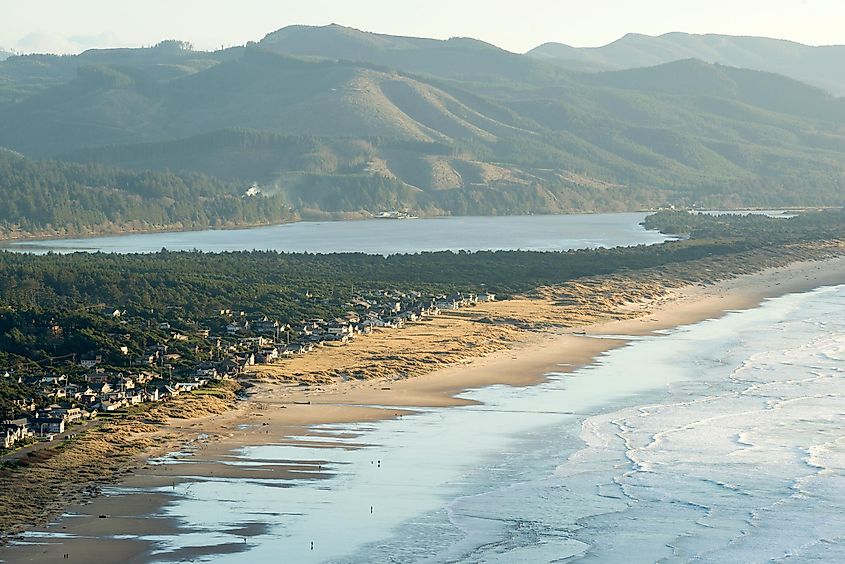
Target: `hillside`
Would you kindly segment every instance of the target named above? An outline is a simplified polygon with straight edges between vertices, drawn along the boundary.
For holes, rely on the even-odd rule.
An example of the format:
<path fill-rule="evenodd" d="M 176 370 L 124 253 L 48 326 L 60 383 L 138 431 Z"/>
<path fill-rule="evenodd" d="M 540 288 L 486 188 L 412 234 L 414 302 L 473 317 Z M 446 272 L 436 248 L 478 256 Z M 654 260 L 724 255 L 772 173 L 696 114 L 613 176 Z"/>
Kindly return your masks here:
<path fill-rule="evenodd" d="M 234 127 L 252 128 L 292 135 L 380 136 L 429 142 L 465 139 L 495 140 L 499 135 L 519 127 L 507 112 L 492 116 L 473 106 L 477 100 L 447 93 L 431 84 L 389 71 L 346 63 L 305 61 L 250 48 L 239 58 L 167 83 L 154 83 L 145 75 L 125 68 L 102 65 L 81 67 L 74 80 L 0 110 L 5 126 L 0 133 L 0 144 L 31 154 L 56 154 L 79 146 L 166 140 Z"/>
<path fill-rule="evenodd" d="M 285 28 L 248 47 L 212 53 L 199 53 L 179 42 L 167 42 L 151 49 L 98 50 L 73 57 L 73 76 L 12 103 L 0 104 L 0 145 L 28 156 L 107 165 L 130 170 L 205 174 L 242 188 L 253 183 L 304 217 L 364 216 L 387 209 L 410 208 L 425 214 L 497 214 L 640 209 L 665 205 L 754 206 L 842 205 L 845 201 L 845 105 L 821 90 L 779 75 L 687 60 L 647 68 L 597 73 L 544 73 L 550 66 L 473 40 L 444 41 L 395 37 L 330 26 Z M 465 75 L 475 51 L 491 64 Z M 436 61 L 437 73 L 424 72 L 414 61 Z M 15 57 L 0 64 L 0 75 L 21 62 Z M 196 223 L 208 222 L 206 213 Z"/>
<path fill-rule="evenodd" d="M 152 47 L 141 48 L 91 49 L 77 55 L 36 54 L 0 56 L 0 105 L 20 100 L 75 79 L 80 69 L 94 65 L 112 65 L 141 76 L 152 83 L 170 80 L 208 68 L 239 53 L 237 48 L 212 53 L 192 50 L 189 45 L 178 41 L 164 41 Z"/>
<path fill-rule="evenodd" d="M 319 27 L 297 25 L 283 28 L 264 37 L 258 44 L 266 50 L 290 55 L 372 63 L 419 74 L 476 82 L 548 84 L 564 80 L 569 74 L 557 66 L 507 51 L 490 44 L 470 38 L 453 38 L 445 40 L 393 36 L 368 32 L 333 24 Z"/>
<path fill-rule="evenodd" d="M 696 59 L 688 59 L 656 66 L 620 71 L 596 73 L 583 77 L 584 82 L 621 89 L 686 97 L 706 97 L 726 99 L 774 112 L 796 116 L 845 123 L 845 98 L 836 98 L 813 86 L 772 73 L 742 69 L 715 64 L 708 64 Z"/>
<path fill-rule="evenodd" d="M 227 183 L 197 173 L 135 172 L 99 165 L 82 165 L 48 161 L 34 161 L 7 151 L 0 151 L 0 198 L 5 203 L 0 208 L 0 239 L 40 236 L 75 236 L 97 233 L 199 228 L 278 222 L 293 218 L 289 208 L 280 198 L 265 195 L 245 196 L 246 187 L 231 182 Z"/>
<path fill-rule="evenodd" d="M 559 43 L 546 43 L 529 51 L 528 55 L 540 60 L 555 61 L 566 67 L 581 70 L 619 70 L 659 65 L 685 59 L 699 59 L 706 62 L 779 74 L 814 85 L 838 96 L 845 96 L 845 46 L 809 46 L 789 41 L 756 37 L 741 37 L 712 34 L 700 35 L 681 33 L 669 33 L 656 37 L 638 34 L 629 34 L 610 44 L 595 48 L 577 48 Z"/>

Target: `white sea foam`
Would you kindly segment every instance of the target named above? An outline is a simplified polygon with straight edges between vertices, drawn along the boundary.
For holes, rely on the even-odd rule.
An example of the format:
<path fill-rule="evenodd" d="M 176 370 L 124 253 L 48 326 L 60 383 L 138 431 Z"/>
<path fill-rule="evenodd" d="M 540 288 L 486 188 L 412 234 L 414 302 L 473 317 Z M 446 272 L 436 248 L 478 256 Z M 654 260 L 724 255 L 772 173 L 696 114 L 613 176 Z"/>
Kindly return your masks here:
<path fill-rule="evenodd" d="M 161 559 L 180 546 L 223 543 L 232 539 L 224 531 L 238 522 L 267 522 L 269 532 L 251 540 L 248 555 L 216 555 L 215 561 L 275 562 L 282 553 L 289 561 L 372 562 L 658 562 L 845 561 L 845 306 L 845 288 L 832 288 L 768 301 L 761 307 L 641 340 L 605 355 L 597 364 L 531 388 L 493 387 L 465 394 L 484 403 L 482 407 L 433 409 L 411 418 L 376 423 L 320 426 L 313 437 L 241 450 L 239 462 L 267 464 L 324 459 L 334 475 L 322 481 L 297 480 L 292 488 L 279 488 L 263 480 L 213 479 L 192 481 L 183 498 L 164 510 L 187 524 L 192 534 L 158 538 Z"/>
<path fill-rule="evenodd" d="M 845 554 L 845 434 L 842 424 L 845 401 L 845 318 L 841 323 L 831 311 L 845 312 L 845 291 L 838 289 L 773 301 L 756 314 L 742 314 L 711 325 L 699 333 L 696 329 L 664 339 L 700 339 L 699 357 L 683 362 L 670 353 L 651 358 L 651 370 L 666 370 L 669 363 L 686 364 L 686 372 L 708 383 L 697 390 L 679 385 L 669 386 L 663 401 L 633 406 L 589 417 L 580 424 L 582 447 L 557 466 L 552 479 L 523 484 L 523 499 L 534 508 L 509 514 L 511 519 L 540 512 L 535 506 L 543 503 L 542 489 L 553 487 L 567 491 L 566 507 L 541 520 L 548 530 L 560 532 L 567 543 L 575 540 L 590 547 L 582 553 L 569 557 L 566 561 L 625 562 L 684 561 L 708 562 L 807 561 L 829 561 Z M 488 549 L 481 547 L 466 555 L 466 561 L 487 561 Z M 481 504 L 492 508 L 493 493 L 472 498 L 472 512 Z M 723 335 L 709 333 L 720 324 Z M 604 368 L 614 367 L 612 353 Z M 815 321 L 821 316 L 828 320 L 822 326 Z M 568 554 L 562 542 L 559 554 Z"/>

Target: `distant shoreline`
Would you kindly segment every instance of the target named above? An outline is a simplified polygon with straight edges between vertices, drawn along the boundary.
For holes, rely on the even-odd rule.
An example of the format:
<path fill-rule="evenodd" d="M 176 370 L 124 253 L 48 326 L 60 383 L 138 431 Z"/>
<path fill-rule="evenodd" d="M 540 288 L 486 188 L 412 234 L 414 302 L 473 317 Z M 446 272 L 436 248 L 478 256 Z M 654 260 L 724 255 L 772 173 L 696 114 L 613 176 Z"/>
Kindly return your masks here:
<path fill-rule="evenodd" d="M 330 216 L 298 218 L 290 221 L 251 223 L 244 223 L 222 226 L 210 226 L 203 228 L 186 228 L 178 229 L 171 226 L 152 227 L 148 229 L 121 229 L 114 231 L 105 230 L 69 235 L 38 234 L 19 237 L 0 236 L 0 250 L 12 250 L 11 247 L 21 244 L 68 240 L 80 240 L 138 235 L 171 233 L 175 234 L 214 231 L 237 231 L 301 223 L 334 222 L 356 222 L 383 219 L 374 214 L 343 217 Z M 653 213 L 659 210 L 636 209 L 623 211 L 574 211 L 570 213 L 479 215 L 420 215 L 417 219 L 476 218 L 547 216 L 580 216 L 622 213 Z M 770 211 L 786 213 L 825 209 L 825 207 L 804 207 L 770 208 L 758 207 L 753 208 L 719 209 L 693 209 L 689 211 L 704 212 L 713 212 L 750 213 Z M 44 248 L 49 249 L 49 245 L 40 246 L 32 245 L 38 249 Z"/>
<path fill-rule="evenodd" d="M 0 240 L 0 251 L 42 253 L 53 251 L 62 253 L 103 251 L 121 253 L 144 252 L 156 252 L 162 248 L 188 250 L 188 246 L 195 244 L 201 251 L 206 244 L 222 250 L 253 250 L 250 245 L 263 249 L 268 244 L 264 234 L 283 234 L 285 229 L 310 229 L 310 234 L 319 235 L 321 225 L 330 230 L 340 230 L 347 234 L 364 236 L 367 226 L 374 226 L 376 230 L 419 231 L 429 228 L 439 229 L 442 222 L 454 222 L 460 228 L 460 221 L 482 221 L 486 224 L 510 220 L 527 221 L 545 218 L 562 218 L 623 217 L 631 215 L 645 217 L 648 212 L 610 212 L 605 213 L 481 216 L 436 216 L 416 218 L 412 221 L 392 220 L 371 217 L 352 220 L 307 220 L 274 224 L 263 224 L 194 230 L 171 231 L 167 230 L 129 232 L 78 237 L 53 237 L 33 239 Z M 287 252 L 314 252 L 327 253 L 358 252 L 383 254 L 375 251 L 346 249 L 342 244 L 344 239 L 339 239 L 336 245 L 328 244 L 324 250 L 291 250 Z M 412 248 L 404 252 L 412 253 L 427 250 L 423 247 L 418 249 L 409 241 Z M 144 248 L 138 251 L 131 250 L 136 246 Z"/>

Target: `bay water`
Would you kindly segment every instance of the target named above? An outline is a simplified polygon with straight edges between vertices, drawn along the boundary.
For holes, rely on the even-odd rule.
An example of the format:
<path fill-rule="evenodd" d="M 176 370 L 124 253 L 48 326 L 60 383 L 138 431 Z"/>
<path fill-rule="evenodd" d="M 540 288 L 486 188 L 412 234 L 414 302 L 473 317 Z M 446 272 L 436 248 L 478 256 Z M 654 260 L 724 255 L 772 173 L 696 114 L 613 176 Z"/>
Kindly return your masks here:
<path fill-rule="evenodd" d="M 36 253 L 84 251 L 88 252 L 151 253 L 166 248 L 171 251 L 194 250 L 209 252 L 266 250 L 319 253 L 358 252 L 382 255 L 431 251 L 525 250 L 550 251 L 660 243 L 671 238 L 645 229 L 640 224 L 646 217 L 646 213 L 605 213 L 601 214 L 483 217 L 450 217 L 397 220 L 376 219 L 372 220 L 325 222 L 302 222 L 247 229 L 194 231 L 121 235 L 117 236 L 18 242 L 4 245 L 7 250 Z"/>

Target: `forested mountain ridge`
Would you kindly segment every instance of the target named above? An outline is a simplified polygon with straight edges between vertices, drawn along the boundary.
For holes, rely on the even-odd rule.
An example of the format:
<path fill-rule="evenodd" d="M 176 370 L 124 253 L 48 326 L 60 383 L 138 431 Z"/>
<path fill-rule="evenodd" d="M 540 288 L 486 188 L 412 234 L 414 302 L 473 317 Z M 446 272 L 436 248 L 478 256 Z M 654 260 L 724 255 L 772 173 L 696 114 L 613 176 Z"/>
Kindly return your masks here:
<path fill-rule="evenodd" d="M 536 85 L 558 83 L 571 75 L 558 66 L 510 52 L 485 42 L 465 37 L 456 37 L 445 40 L 384 35 L 333 24 L 326 26 L 289 26 L 267 35 L 257 43 L 262 49 L 289 55 L 372 63 L 413 73 L 473 82 L 520 83 Z"/>
<path fill-rule="evenodd" d="M 565 68 L 599 70 L 618 70 L 652 66 L 690 58 L 734 67 L 773 72 L 815 85 L 839 96 L 845 95 L 845 45 L 810 46 L 786 40 L 709 34 L 700 35 L 674 32 L 655 37 L 639 34 L 629 34 L 605 46 L 593 48 L 578 48 L 559 43 L 546 43 L 531 50 L 527 54 L 540 60 L 557 62 Z"/>
<path fill-rule="evenodd" d="M 410 208 L 422 214 L 503 214 L 625 210 L 666 206 L 808 206 L 845 204 L 845 103 L 812 86 L 779 75 L 686 60 L 648 68 L 596 73 L 572 72 L 471 39 L 433 40 L 372 34 L 338 26 L 294 26 L 268 35 L 261 42 L 217 52 L 198 52 L 182 42 L 166 42 L 147 49 L 92 50 L 74 57 L 24 56 L 0 62 L 0 92 L 18 92 L 19 97 L 0 104 L 0 144 L 29 157 L 107 165 L 117 170 L 210 175 L 241 190 L 255 183 L 279 205 L 255 220 L 227 218 L 182 201 L 184 217 L 167 216 L 168 222 L 193 226 L 263 222 L 290 213 L 300 217 L 362 216 L 388 209 Z M 0 186 L 7 193 L 24 194 L 26 186 Z M 32 225 L 56 225 L 55 218 L 43 218 Z M 48 178 L 57 164 L 43 163 Z M 96 225 L 109 225 L 106 213 Z M 98 185 L 98 171 L 88 185 Z"/>
<path fill-rule="evenodd" d="M 235 48 L 213 52 L 195 51 L 189 43 L 173 40 L 165 40 L 151 47 L 139 48 L 89 49 L 77 55 L 33 54 L 17 55 L 10 53 L 4 58 L 0 55 L 0 104 L 19 101 L 50 88 L 74 80 L 79 70 L 87 66 L 110 65 L 145 75 L 150 82 L 162 82 L 197 72 L 239 55 L 241 49 Z"/>
<path fill-rule="evenodd" d="M 706 97 L 730 100 L 768 111 L 804 118 L 827 120 L 839 124 L 845 123 L 845 98 L 834 97 L 819 88 L 773 73 L 735 68 L 718 64 L 709 64 L 697 59 L 687 59 L 650 67 L 591 74 L 583 78 L 591 84 L 641 92 L 689 97 Z"/>

